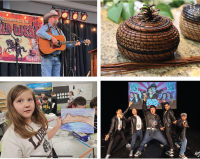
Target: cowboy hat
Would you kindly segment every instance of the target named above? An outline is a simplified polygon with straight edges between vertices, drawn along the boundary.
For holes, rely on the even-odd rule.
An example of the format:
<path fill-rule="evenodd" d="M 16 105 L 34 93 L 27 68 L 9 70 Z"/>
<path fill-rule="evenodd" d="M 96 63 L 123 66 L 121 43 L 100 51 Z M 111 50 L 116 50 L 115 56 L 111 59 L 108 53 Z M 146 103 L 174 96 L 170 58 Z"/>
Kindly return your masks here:
<path fill-rule="evenodd" d="M 54 10 L 51 10 L 51 11 L 45 14 L 43 18 L 44 20 L 44 22 L 48 22 L 48 20 L 50 16 L 58 16 L 59 17 L 58 13 Z"/>

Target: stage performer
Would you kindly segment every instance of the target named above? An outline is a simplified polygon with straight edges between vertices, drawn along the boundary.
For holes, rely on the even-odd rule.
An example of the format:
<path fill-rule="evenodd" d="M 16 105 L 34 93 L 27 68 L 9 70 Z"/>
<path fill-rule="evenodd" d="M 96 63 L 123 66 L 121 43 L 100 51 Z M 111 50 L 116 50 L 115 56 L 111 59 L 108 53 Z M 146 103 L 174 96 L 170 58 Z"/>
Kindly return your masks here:
<path fill-rule="evenodd" d="M 146 143 L 147 143 L 153 139 L 155 139 L 161 142 L 164 147 L 166 151 L 166 154 L 170 156 L 174 156 L 173 155 L 169 149 L 169 145 L 168 145 L 166 140 L 160 130 L 164 130 L 164 126 L 163 128 L 159 115 L 156 114 L 156 107 L 152 105 L 150 107 L 150 113 L 148 110 L 146 106 L 147 94 L 144 99 L 142 107 L 146 122 L 146 129 L 147 129 L 145 133 L 144 138 L 139 147 L 135 155 L 136 157 L 140 155 L 141 155 L 141 151 L 142 151 Z"/>
<path fill-rule="evenodd" d="M 163 111 L 163 122 L 165 129 L 166 134 L 168 142 L 169 142 L 170 148 L 171 153 L 175 153 L 173 151 L 174 147 L 173 146 L 173 141 L 171 135 L 171 133 L 172 121 L 175 125 L 177 121 L 174 115 L 174 113 L 172 109 L 170 107 L 169 103 L 164 100 L 163 101 L 162 103 L 161 103 Z"/>
<path fill-rule="evenodd" d="M 137 114 L 137 112 L 136 108 L 133 108 L 132 111 L 133 116 L 131 116 L 125 121 L 127 122 L 131 122 L 131 127 L 130 132 L 132 135 L 131 146 L 131 150 L 129 156 L 132 156 L 133 154 L 134 147 L 137 137 L 141 138 L 140 139 L 141 142 L 143 138 L 143 123 L 141 119 Z M 132 104 L 132 102 L 129 103 Z"/>
<path fill-rule="evenodd" d="M 126 120 L 127 120 L 124 116 L 128 111 L 130 107 L 130 103 L 127 109 L 126 109 L 124 113 L 123 114 L 121 109 L 118 109 L 116 112 L 116 116 L 113 117 L 111 121 L 112 121 L 109 132 L 108 133 L 105 138 L 105 141 L 107 141 L 109 137 L 111 137 L 110 140 L 108 147 L 106 158 L 108 158 L 112 155 L 110 153 L 112 145 L 116 136 L 119 134 L 122 138 L 125 143 L 126 143 L 126 147 L 130 147 L 131 146 L 127 141 L 125 138 L 124 133 L 125 128 L 126 124 Z"/>
<path fill-rule="evenodd" d="M 181 116 L 182 117 L 178 119 L 177 123 L 176 127 L 177 125 L 177 128 L 176 133 L 177 131 L 176 137 L 178 142 L 175 143 L 175 144 L 179 149 L 180 147 L 180 151 L 179 156 L 184 159 L 188 159 L 187 158 L 184 154 L 186 150 L 187 145 L 186 132 L 186 128 L 189 128 L 188 121 L 185 119 L 187 119 L 187 115 L 186 113 L 182 113 Z"/>
<path fill-rule="evenodd" d="M 57 25 L 59 16 L 55 10 L 51 10 L 50 12 L 45 14 L 43 18 L 44 20 L 44 22 L 49 22 L 44 25 L 37 31 L 37 35 L 43 39 L 51 40 L 55 46 L 56 44 L 57 46 L 58 42 L 57 39 L 46 32 L 48 32 L 54 35 L 62 35 L 65 37 L 62 31 L 55 25 Z M 60 76 L 60 66 L 61 68 L 60 57 L 61 51 L 57 50 L 49 54 L 44 54 L 40 53 L 42 57 L 41 58 L 41 72 L 42 76 Z M 66 44 L 66 48 L 68 49 L 73 47 L 74 45 L 72 44 Z M 80 45 L 80 42 L 76 42 L 75 46 Z"/>

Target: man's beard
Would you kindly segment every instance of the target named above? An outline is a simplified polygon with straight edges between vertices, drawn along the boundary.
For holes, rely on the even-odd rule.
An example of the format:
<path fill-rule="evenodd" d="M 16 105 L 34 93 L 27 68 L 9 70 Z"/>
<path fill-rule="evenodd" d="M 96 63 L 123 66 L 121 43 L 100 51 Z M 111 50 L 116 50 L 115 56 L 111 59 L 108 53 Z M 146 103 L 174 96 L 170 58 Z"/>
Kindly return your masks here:
<path fill-rule="evenodd" d="M 54 22 L 55 27 L 58 23 L 58 21 L 56 19 Z"/>

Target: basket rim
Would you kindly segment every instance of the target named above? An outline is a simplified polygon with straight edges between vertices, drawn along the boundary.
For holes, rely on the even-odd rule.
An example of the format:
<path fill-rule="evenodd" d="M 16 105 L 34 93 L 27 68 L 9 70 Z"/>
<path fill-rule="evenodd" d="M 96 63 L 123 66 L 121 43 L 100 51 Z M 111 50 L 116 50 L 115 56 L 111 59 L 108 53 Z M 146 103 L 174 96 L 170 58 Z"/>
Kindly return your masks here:
<path fill-rule="evenodd" d="M 155 55 L 158 54 L 164 54 L 171 51 L 175 49 L 177 49 L 179 42 L 178 44 L 174 46 L 169 49 L 161 51 L 141 51 L 133 49 L 128 48 L 124 46 L 117 41 L 117 44 L 121 46 L 123 48 L 129 51 L 139 54 Z"/>

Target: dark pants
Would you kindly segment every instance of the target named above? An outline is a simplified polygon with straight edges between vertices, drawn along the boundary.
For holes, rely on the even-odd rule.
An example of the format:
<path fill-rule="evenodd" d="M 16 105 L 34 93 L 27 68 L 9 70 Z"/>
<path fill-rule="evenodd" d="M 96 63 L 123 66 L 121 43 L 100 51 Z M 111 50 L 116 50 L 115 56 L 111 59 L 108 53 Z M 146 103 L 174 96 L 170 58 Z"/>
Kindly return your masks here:
<path fill-rule="evenodd" d="M 120 135 L 125 143 L 128 144 L 127 140 L 125 138 L 123 130 L 121 129 L 119 132 L 118 129 L 115 133 L 115 134 L 112 135 L 110 139 L 110 141 L 108 147 L 107 154 L 110 154 L 111 148 L 115 138 L 117 135 Z"/>
<path fill-rule="evenodd" d="M 143 141 L 141 143 L 139 149 L 138 147 L 138 151 L 141 152 L 143 149 L 145 144 L 152 140 L 153 139 L 155 139 L 159 141 L 163 144 L 165 149 L 168 150 L 169 150 L 169 147 L 166 140 L 160 130 L 156 130 L 151 132 L 151 133 L 150 135 L 150 130 L 146 130 Z"/>
<path fill-rule="evenodd" d="M 171 127 L 165 127 L 166 134 L 168 142 L 169 142 L 170 148 L 171 149 L 175 148 L 173 146 L 173 141 L 171 135 Z"/>
<path fill-rule="evenodd" d="M 52 113 L 56 114 L 57 112 L 57 104 L 55 107 L 55 104 L 53 110 L 52 108 Z"/>
<path fill-rule="evenodd" d="M 143 136 L 142 132 L 143 134 L 142 129 L 138 130 L 137 129 L 135 134 L 132 134 L 131 148 L 132 151 L 134 148 L 135 143 L 138 136 L 140 137 L 140 141 L 142 141 L 143 137 Z"/>

